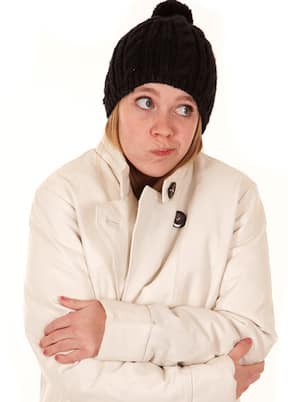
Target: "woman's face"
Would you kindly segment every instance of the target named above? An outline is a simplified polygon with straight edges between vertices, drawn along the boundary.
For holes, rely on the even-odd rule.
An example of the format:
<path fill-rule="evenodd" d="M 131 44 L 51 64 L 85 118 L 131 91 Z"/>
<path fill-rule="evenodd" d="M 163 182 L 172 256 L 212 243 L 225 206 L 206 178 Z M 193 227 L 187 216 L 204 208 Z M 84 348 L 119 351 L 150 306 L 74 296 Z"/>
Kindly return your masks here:
<path fill-rule="evenodd" d="M 152 83 L 147 83 L 136 88 L 119 102 L 119 139 L 124 153 L 127 158 L 138 170 L 147 175 L 155 177 L 160 177 L 172 170 L 185 155 L 191 145 L 197 125 L 199 115 L 196 103 L 190 95 L 183 91 L 166 84 Z"/>

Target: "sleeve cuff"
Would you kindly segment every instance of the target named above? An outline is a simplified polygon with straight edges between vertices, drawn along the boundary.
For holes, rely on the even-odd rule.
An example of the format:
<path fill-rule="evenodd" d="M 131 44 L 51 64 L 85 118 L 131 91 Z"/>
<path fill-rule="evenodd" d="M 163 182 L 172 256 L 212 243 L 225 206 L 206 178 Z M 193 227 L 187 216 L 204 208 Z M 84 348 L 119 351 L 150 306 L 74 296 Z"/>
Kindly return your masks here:
<path fill-rule="evenodd" d="M 226 355 L 211 359 L 208 363 L 194 366 L 192 373 L 193 395 L 192 402 L 213 402 L 217 401 L 226 402 L 233 402 L 237 401 L 236 396 L 236 388 L 237 384 L 234 378 L 235 368 L 233 361 L 229 356 Z"/>
<path fill-rule="evenodd" d="M 144 357 L 147 345 L 150 335 L 152 327 L 152 322 L 149 309 L 144 305 L 131 303 L 103 298 L 105 299 L 98 299 L 105 310 L 106 316 L 105 330 L 98 354 L 95 359 L 110 361 L 108 360 L 119 361 L 144 361 Z"/>

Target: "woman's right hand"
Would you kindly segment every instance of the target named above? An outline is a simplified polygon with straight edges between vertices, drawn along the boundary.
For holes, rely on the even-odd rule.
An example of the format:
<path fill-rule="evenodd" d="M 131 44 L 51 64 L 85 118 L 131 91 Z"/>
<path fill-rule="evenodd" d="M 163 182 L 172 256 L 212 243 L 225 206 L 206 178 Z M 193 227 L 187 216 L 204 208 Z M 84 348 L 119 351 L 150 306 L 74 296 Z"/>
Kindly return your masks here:
<path fill-rule="evenodd" d="M 264 361 L 255 364 L 245 365 L 241 365 L 239 362 L 242 357 L 248 352 L 252 345 L 252 341 L 250 338 L 246 338 L 238 342 L 231 351 L 228 355 L 233 360 L 235 367 L 235 372 L 234 377 L 237 383 L 236 394 L 237 400 L 245 390 L 247 390 L 250 385 L 260 378 L 260 376 L 264 369 Z"/>

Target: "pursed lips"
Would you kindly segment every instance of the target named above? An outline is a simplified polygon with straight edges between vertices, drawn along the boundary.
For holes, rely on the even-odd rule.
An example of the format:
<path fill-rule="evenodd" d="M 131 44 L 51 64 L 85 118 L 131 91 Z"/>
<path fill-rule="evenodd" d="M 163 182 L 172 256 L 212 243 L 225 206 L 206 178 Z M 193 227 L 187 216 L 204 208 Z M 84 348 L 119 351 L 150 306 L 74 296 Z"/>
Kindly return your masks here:
<path fill-rule="evenodd" d="M 155 149 L 151 151 L 154 154 L 158 156 L 164 156 L 169 155 L 175 151 L 175 149 L 173 148 L 158 148 L 160 149 Z"/>

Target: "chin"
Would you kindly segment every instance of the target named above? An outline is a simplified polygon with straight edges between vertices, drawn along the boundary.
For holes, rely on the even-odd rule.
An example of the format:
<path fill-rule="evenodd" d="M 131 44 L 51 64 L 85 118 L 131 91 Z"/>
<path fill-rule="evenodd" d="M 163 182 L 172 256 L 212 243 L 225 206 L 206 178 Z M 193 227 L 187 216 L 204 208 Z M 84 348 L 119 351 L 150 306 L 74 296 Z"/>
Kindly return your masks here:
<path fill-rule="evenodd" d="M 141 170 L 143 174 L 144 173 L 146 175 L 157 178 L 160 178 L 165 175 L 171 170 L 174 168 L 168 168 L 166 169 L 151 169 Z"/>

